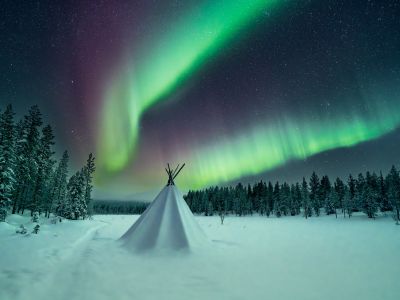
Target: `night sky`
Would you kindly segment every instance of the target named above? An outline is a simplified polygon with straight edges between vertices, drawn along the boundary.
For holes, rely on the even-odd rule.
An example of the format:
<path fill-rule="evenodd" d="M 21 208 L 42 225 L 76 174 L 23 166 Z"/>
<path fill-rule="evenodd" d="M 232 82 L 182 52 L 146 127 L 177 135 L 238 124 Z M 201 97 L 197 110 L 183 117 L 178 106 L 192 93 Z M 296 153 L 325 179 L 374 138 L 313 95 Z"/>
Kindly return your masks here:
<path fill-rule="evenodd" d="M 129 195 L 159 188 L 166 180 L 164 169 L 166 162 L 188 164 L 176 182 L 184 190 L 240 181 L 253 182 L 258 179 L 297 181 L 314 171 L 332 176 L 343 176 L 368 170 L 385 172 L 400 160 L 400 1 L 346 1 L 210 0 L 174 1 L 3 1 L 0 16 L 0 105 L 12 103 L 18 115 L 23 115 L 32 104 L 38 104 L 47 122 L 52 124 L 56 133 L 58 155 L 67 148 L 72 158 L 72 168 L 80 167 L 89 152 L 93 152 L 97 158 L 96 197 L 123 198 Z"/>

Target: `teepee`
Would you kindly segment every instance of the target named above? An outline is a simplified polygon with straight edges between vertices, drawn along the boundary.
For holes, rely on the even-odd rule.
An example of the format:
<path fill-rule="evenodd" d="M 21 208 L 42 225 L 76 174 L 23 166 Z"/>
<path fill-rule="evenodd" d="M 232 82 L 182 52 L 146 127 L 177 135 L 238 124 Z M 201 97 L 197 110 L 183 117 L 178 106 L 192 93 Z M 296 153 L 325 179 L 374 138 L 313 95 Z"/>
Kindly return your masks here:
<path fill-rule="evenodd" d="M 166 171 L 168 175 L 168 182 L 167 184 L 139 218 L 120 239 L 125 247 L 133 250 L 144 251 L 156 249 L 163 250 L 172 250 L 191 249 L 203 245 L 207 240 L 202 230 L 196 221 L 190 209 L 183 198 L 182 195 L 175 185 L 174 180 L 184 166 L 184 163 L 179 169 L 179 164 L 173 172 L 168 165 Z"/>

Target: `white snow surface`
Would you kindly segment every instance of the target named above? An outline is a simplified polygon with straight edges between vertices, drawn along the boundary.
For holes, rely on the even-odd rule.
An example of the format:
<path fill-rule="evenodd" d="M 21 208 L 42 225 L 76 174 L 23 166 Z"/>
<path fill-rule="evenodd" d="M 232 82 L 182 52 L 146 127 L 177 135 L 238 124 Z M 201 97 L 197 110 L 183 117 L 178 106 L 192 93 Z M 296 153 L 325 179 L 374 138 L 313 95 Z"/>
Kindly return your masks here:
<path fill-rule="evenodd" d="M 331 216 L 312 217 L 307 220 L 301 217 L 268 218 L 260 216 L 238 217 L 228 216 L 222 226 L 218 217 L 194 217 L 211 241 L 209 247 L 197 252 L 138 253 L 122 246 L 119 239 L 139 216 L 95 216 L 94 220 L 80 221 L 65 221 L 53 225 L 45 219 L 41 219 L 41 231 L 36 235 L 23 236 L 15 233 L 16 228 L 24 222 L 30 233 L 34 225 L 27 216 L 10 216 L 7 223 L 0 223 L 0 300 L 37 299 L 61 300 L 106 299 L 168 299 L 308 299 L 399 299 L 400 293 L 400 226 L 396 226 L 390 216 L 371 220 L 360 214 L 348 219 Z"/>
<path fill-rule="evenodd" d="M 124 246 L 136 252 L 147 252 L 150 250 L 160 252 L 181 250 L 188 251 L 192 251 L 207 245 L 207 240 L 205 234 L 198 224 L 182 195 L 175 185 L 170 185 L 164 187 L 158 195 L 136 222 L 129 229 L 121 238 L 121 240 Z"/>

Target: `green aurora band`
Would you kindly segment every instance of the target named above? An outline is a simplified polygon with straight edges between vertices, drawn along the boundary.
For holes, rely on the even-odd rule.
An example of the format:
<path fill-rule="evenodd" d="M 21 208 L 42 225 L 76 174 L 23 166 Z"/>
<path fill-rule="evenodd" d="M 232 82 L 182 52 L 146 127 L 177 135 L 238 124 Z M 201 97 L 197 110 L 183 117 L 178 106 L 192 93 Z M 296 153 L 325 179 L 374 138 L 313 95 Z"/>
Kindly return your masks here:
<path fill-rule="evenodd" d="M 336 148 L 353 146 L 362 142 L 377 138 L 397 128 L 400 124 L 399 98 L 394 101 L 367 101 L 370 113 L 353 110 L 330 117 L 325 115 L 317 120 L 310 120 L 304 116 L 300 118 L 282 118 L 269 126 L 259 125 L 229 138 L 220 137 L 220 141 L 204 147 L 193 147 L 189 155 L 177 157 L 173 161 L 185 161 L 190 162 L 187 172 L 191 176 L 182 176 L 178 181 L 183 188 L 200 188 L 214 184 L 226 182 L 246 176 L 256 175 L 271 169 L 281 166 L 291 160 L 304 159 L 318 153 Z"/>
<path fill-rule="evenodd" d="M 138 139 L 140 118 L 146 110 L 163 99 L 182 84 L 191 75 L 206 63 L 208 59 L 214 55 L 235 37 L 239 36 L 238 32 L 251 22 L 257 16 L 276 7 L 284 1 L 272 0 L 238 0 L 234 1 L 226 0 L 215 0 L 205 2 L 202 6 L 198 7 L 175 24 L 167 33 L 154 38 L 146 43 L 138 57 L 128 59 L 123 68 L 119 71 L 106 90 L 100 118 L 99 135 L 97 141 L 98 156 L 103 164 L 102 168 L 104 172 L 116 172 L 124 168 L 134 158 Z"/>

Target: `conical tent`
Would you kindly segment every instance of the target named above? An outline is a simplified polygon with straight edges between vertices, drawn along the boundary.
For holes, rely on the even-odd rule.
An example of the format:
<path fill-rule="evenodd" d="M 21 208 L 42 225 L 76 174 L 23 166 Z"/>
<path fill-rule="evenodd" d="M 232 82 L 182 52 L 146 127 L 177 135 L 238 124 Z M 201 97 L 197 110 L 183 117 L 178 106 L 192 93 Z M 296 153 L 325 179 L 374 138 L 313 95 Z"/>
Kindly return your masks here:
<path fill-rule="evenodd" d="M 166 250 L 172 250 L 189 249 L 203 245 L 206 241 L 205 235 L 195 219 L 191 211 L 174 183 L 175 178 L 184 165 L 177 171 L 178 167 L 172 172 L 168 165 L 167 174 L 168 172 L 168 183 L 140 217 L 128 230 L 121 238 L 124 245 L 128 248 L 134 250 L 143 251 L 155 249 Z"/>

